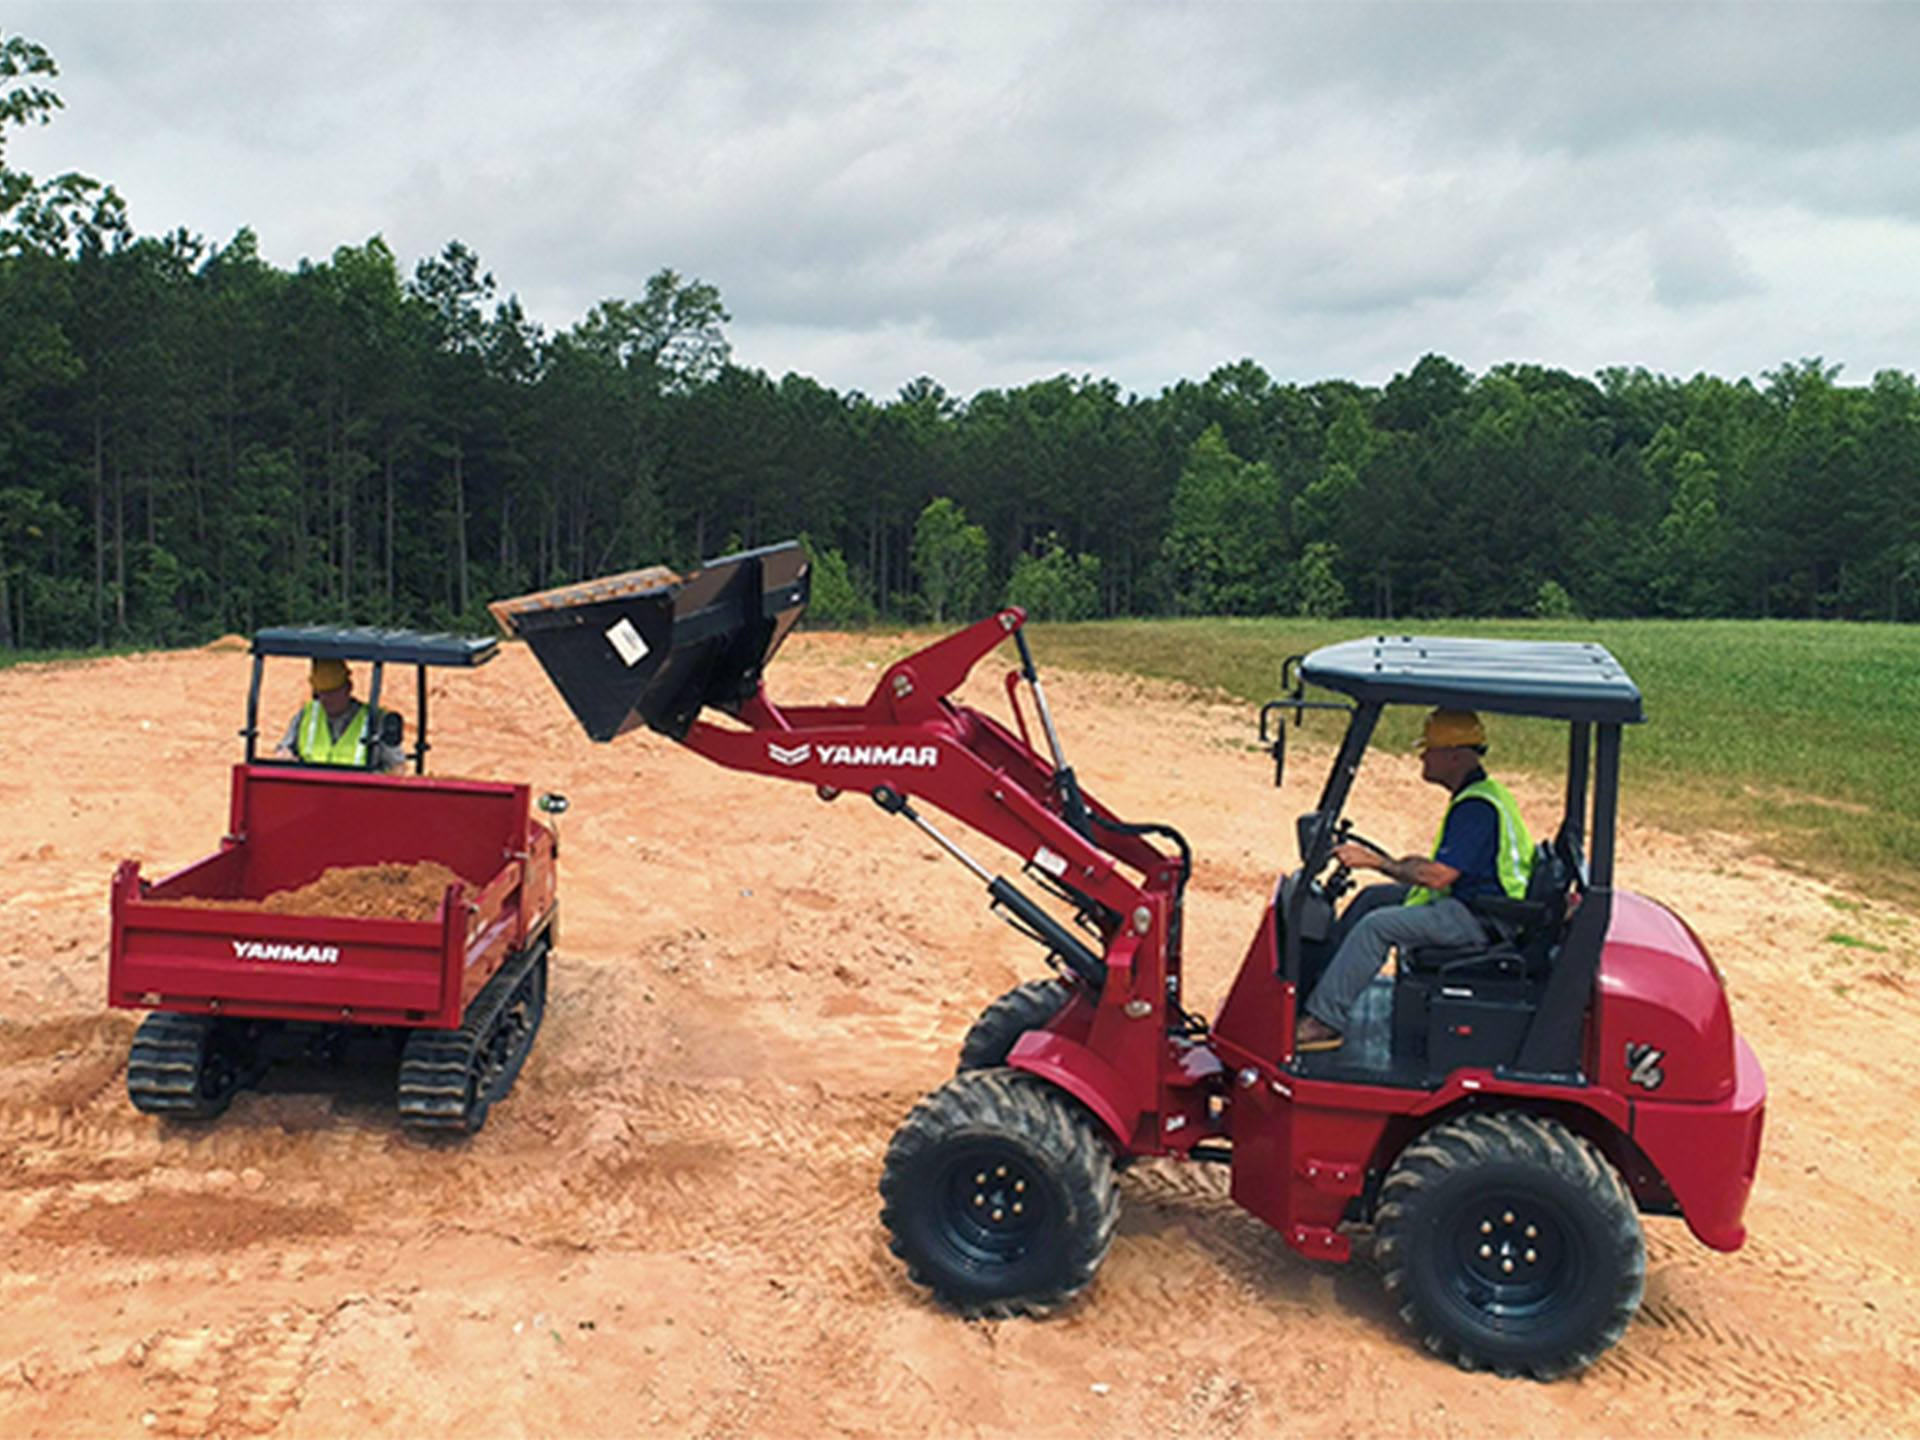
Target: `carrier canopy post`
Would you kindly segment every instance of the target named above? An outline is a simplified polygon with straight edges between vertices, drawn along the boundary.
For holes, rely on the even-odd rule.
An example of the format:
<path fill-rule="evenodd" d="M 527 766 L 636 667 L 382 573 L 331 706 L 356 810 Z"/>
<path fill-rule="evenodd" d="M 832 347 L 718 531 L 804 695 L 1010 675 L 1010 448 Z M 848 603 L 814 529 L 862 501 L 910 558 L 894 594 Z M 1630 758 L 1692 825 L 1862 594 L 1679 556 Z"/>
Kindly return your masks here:
<path fill-rule="evenodd" d="M 259 704 L 263 680 L 264 656 L 257 653 L 253 656 L 248 696 L 245 726 L 239 733 L 245 742 L 244 759 L 250 765 L 256 758 L 257 748 Z"/>
<path fill-rule="evenodd" d="M 379 704 L 384 678 L 384 661 L 375 658 L 372 667 L 372 673 L 368 697 L 365 703 L 365 726 L 364 761 L 366 768 L 376 771 L 380 769 L 379 760 L 381 733 Z"/>

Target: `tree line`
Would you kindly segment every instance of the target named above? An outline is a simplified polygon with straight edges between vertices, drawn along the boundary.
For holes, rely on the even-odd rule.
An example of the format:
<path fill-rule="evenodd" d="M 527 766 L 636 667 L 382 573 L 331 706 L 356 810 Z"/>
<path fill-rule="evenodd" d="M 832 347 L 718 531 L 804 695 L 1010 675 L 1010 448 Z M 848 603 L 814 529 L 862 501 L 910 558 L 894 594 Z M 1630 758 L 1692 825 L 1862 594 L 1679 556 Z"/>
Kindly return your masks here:
<path fill-rule="evenodd" d="M 0 648 L 183 643 L 272 623 L 308 620 L 483 629 L 487 599 L 649 563 L 676 564 L 804 533 L 816 559 L 816 619 L 953 618 L 1010 597 L 1049 617 L 1155 614 L 1808 616 L 1910 620 L 1920 608 L 1920 386 L 1900 370 L 1851 386 L 1822 359 L 1791 361 L 1753 381 L 1614 368 L 1586 377 L 1527 363 L 1474 372 L 1428 354 L 1384 385 L 1281 382 L 1247 359 L 1143 398 L 1097 376 L 1063 376 L 959 398 L 925 377 L 882 399 L 734 364 L 718 290 L 667 268 L 556 334 L 533 322 L 460 241 L 405 272 L 380 237 L 284 271 L 263 260 L 250 230 L 217 244 L 185 231 L 139 235 L 111 188 L 76 174 L 38 181 L 6 166 L 8 128 L 47 120 L 58 106 L 44 49 L 15 36 L 0 41 Z"/>

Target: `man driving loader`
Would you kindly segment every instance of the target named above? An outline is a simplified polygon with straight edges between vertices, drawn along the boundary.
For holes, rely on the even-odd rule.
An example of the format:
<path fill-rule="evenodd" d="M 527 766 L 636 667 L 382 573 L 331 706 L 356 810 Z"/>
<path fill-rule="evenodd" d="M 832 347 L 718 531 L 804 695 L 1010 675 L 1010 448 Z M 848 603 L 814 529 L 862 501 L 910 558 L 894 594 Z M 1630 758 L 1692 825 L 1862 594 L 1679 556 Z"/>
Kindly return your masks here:
<path fill-rule="evenodd" d="M 1420 743 L 1423 780 L 1446 788 L 1451 796 L 1431 858 L 1412 855 L 1396 859 L 1354 840 L 1335 847 L 1334 856 L 1345 868 L 1379 870 L 1395 883 L 1371 887 L 1353 900 L 1339 927 L 1344 936 L 1305 1005 L 1307 1013 L 1296 1026 L 1295 1049 L 1302 1053 L 1329 1051 L 1342 1045 L 1353 1007 L 1383 965 L 1390 950 L 1429 946 L 1464 947 L 1484 944 L 1487 934 L 1467 903 L 1481 895 L 1525 896 L 1534 844 L 1510 791 L 1487 775 L 1481 763 L 1487 749 L 1486 730 L 1475 712 L 1436 709 L 1427 718 Z"/>
<path fill-rule="evenodd" d="M 402 752 L 378 739 L 378 716 L 367 705 L 352 698 L 352 672 L 343 660 L 315 657 L 310 664 L 310 686 L 313 698 L 296 711 L 274 753 L 306 764 L 367 767 L 369 746 L 373 751 L 373 769 L 395 773 L 405 764 Z"/>

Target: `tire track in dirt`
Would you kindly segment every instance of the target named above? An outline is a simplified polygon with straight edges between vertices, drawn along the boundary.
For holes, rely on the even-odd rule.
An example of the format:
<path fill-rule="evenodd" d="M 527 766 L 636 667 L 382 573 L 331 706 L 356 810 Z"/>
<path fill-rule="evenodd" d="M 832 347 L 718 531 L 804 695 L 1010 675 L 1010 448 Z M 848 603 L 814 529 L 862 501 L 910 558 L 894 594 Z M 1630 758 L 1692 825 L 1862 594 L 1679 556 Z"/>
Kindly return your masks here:
<path fill-rule="evenodd" d="M 0 1130 L 6 1126 L 8 1117 L 19 1109 L 52 1113 L 84 1111 L 124 1082 L 126 1054 L 135 1027 L 131 1017 L 109 1012 L 90 1015 L 68 1015 L 27 1022 L 0 1020 L 0 1112 Z"/>
<path fill-rule="evenodd" d="M 818 1258 L 822 1237 L 834 1235 L 841 1253 L 858 1250 L 879 1206 L 871 1196 L 887 1138 L 911 1102 L 904 1094 L 825 1098 L 816 1087 L 754 1082 L 708 1086 L 648 1080 L 617 1091 L 577 1096 L 574 1113 L 594 1116 L 591 1130 L 574 1118 L 552 1139 L 527 1134 L 511 1107 L 503 1107 L 488 1132 L 458 1148 L 412 1141 L 392 1125 L 370 1128 L 349 1117 L 301 1134 L 262 1126 L 250 1109 L 275 1108 L 281 1097 L 243 1096 L 227 1120 L 209 1127 L 160 1122 L 131 1111 L 119 1094 L 100 1095 L 81 1108 L 45 1105 L 0 1111 L 0 1132 L 10 1143 L 0 1189 L 26 1198 L 41 1192 L 58 1200 L 80 1175 L 98 1187 L 118 1175 L 124 1193 L 40 1217 L 34 1239 L 77 1238 L 104 1230 L 111 1237 L 127 1228 L 114 1222 L 137 1200 L 157 1223 L 170 1216 L 191 1232 L 206 1231 L 242 1172 L 256 1185 L 285 1188 L 275 1175 L 325 1173 L 332 1198 L 356 1211 L 401 1184 L 416 1197 L 415 1212 L 472 1213 L 476 1171 L 485 1170 L 477 1211 L 491 1224 L 514 1226 L 530 1240 L 566 1243 L 643 1243 L 650 1248 L 768 1247 L 783 1260 Z M 227 1217 L 278 1209 L 244 1199 Z"/>
<path fill-rule="evenodd" d="M 501 1206 L 532 1234 L 579 1238 L 585 1218 L 595 1244 L 645 1244 L 648 1249 L 681 1250 L 711 1248 L 753 1250 L 780 1264 L 845 1259 L 862 1246 L 879 1208 L 874 1190 L 887 1137 L 907 1107 L 902 1096 L 824 1096 L 817 1087 L 755 1082 L 708 1086 L 653 1079 L 585 1099 L 596 1118 L 588 1134 L 567 1148 L 575 1158 L 556 1181 L 548 1170 Z"/>
<path fill-rule="evenodd" d="M 1877 1270 L 1889 1284 L 1899 1284 L 1894 1268 L 1847 1247 L 1823 1258 L 1755 1237 L 1739 1255 L 1703 1257 L 1690 1238 L 1650 1231 L 1648 1292 L 1626 1338 L 1589 1372 L 1594 1380 L 1612 1378 L 1639 1388 L 1648 1386 L 1724 1415 L 1754 1419 L 1787 1411 L 1811 1425 L 1876 1414 L 1875 1397 L 1905 1385 L 1915 1401 L 1920 1397 L 1909 1359 L 1912 1330 L 1864 1311 L 1850 1276 Z M 1773 1313 L 1794 1315 L 1793 1328 L 1771 1334 L 1727 1316 L 1740 1316 L 1747 1307 L 1726 1304 L 1726 1296 L 1747 1283 L 1771 1292 Z M 1684 1292 L 1703 1288 L 1713 1293 L 1697 1299 Z"/>
<path fill-rule="evenodd" d="M 1649 1387 L 1663 1397 L 1727 1416 L 1793 1413 L 1811 1424 L 1828 1425 L 1850 1416 L 1872 1413 L 1874 1407 L 1858 1404 L 1858 1391 L 1845 1375 L 1837 1375 L 1809 1361 L 1806 1355 L 1776 1344 L 1737 1342 L 1693 1332 L 1671 1341 L 1647 1334 L 1662 1327 L 1650 1318 L 1631 1326 L 1628 1337 L 1588 1372 L 1591 1381 L 1611 1379 L 1626 1382 L 1642 1397 Z"/>
<path fill-rule="evenodd" d="M 1118 1231 L 1118 1241 L 1152 1241 L 1158 1248 L 1172 1252 L 1182 1272 L 1217 1273 L 1239 1291 L 1269 1296 L 1303 1280 L 1318 1269 L 1291 1250 L 1277 1231 L 1244 1212 L 1230 1197 L 1228 1168 L 1167 1160 L 1141 1162 L 1125 1171 L 1121 1179 L 1123 1202 Z"/>
<path fill-rule="evenodd" d="M 236 1434 L 259 1435 L 271 1433 L 298 1404 L 301 1387 L 328 1317 L 311 1311 L 279 1311 L 223 1327 L 201 1327 L 185 1332 L 164 1332 L 145 1343 L 143 1390 L 146 1408 L 141 1420 L 153 1433 L 187 1440 Z"/>
<path fill-rule="evenodd" d="M 1862 1304 L 1862 1280 L 1870 1282 L 1882 1292 L 1900 1297 L 1909 1324 L 1920 1325 L 1920 1305 L 1903 1270 L 1876 1251 L 1843 1242 L 1820 1255 L 1754 1234 L 1742 1250 L 1730 1256 L 1702 1250 L 1691 1238 L 1665 1233 L 1670 1227 L 1663 1223 L 1658 1232 L 1649 1232 L 1649 1293 L 1683 1277 L 1707 1276 L 1717 1287 L 1732 1282 L 1753 1284 L 1775 1294 L 1783 1305 L 1797 1314 L 1818 1313 L 1828 1330 L 1842 1330 L 1876 1348 L 1900 1334 L 1900 1327 Z"/>

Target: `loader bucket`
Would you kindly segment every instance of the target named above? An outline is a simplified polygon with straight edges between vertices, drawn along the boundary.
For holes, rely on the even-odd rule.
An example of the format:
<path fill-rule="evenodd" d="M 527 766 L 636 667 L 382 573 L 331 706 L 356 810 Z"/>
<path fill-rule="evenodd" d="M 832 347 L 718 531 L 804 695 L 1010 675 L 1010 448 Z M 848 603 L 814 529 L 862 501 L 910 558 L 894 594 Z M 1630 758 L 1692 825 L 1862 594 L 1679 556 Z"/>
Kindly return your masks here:
<path fill-rule="evenodd" d="M 491 603 L 489 608 L 504 633 L 524 639 L 592 740 L 606 741 L 641 724 L 676 739 L 683 738 L 703 706 L 730 709 L 756 692 L 763 670 L 806 607 L 810 580 L 807 554 L 795 541 L 714 559 L 683 575 L 657 566 Z"/>

